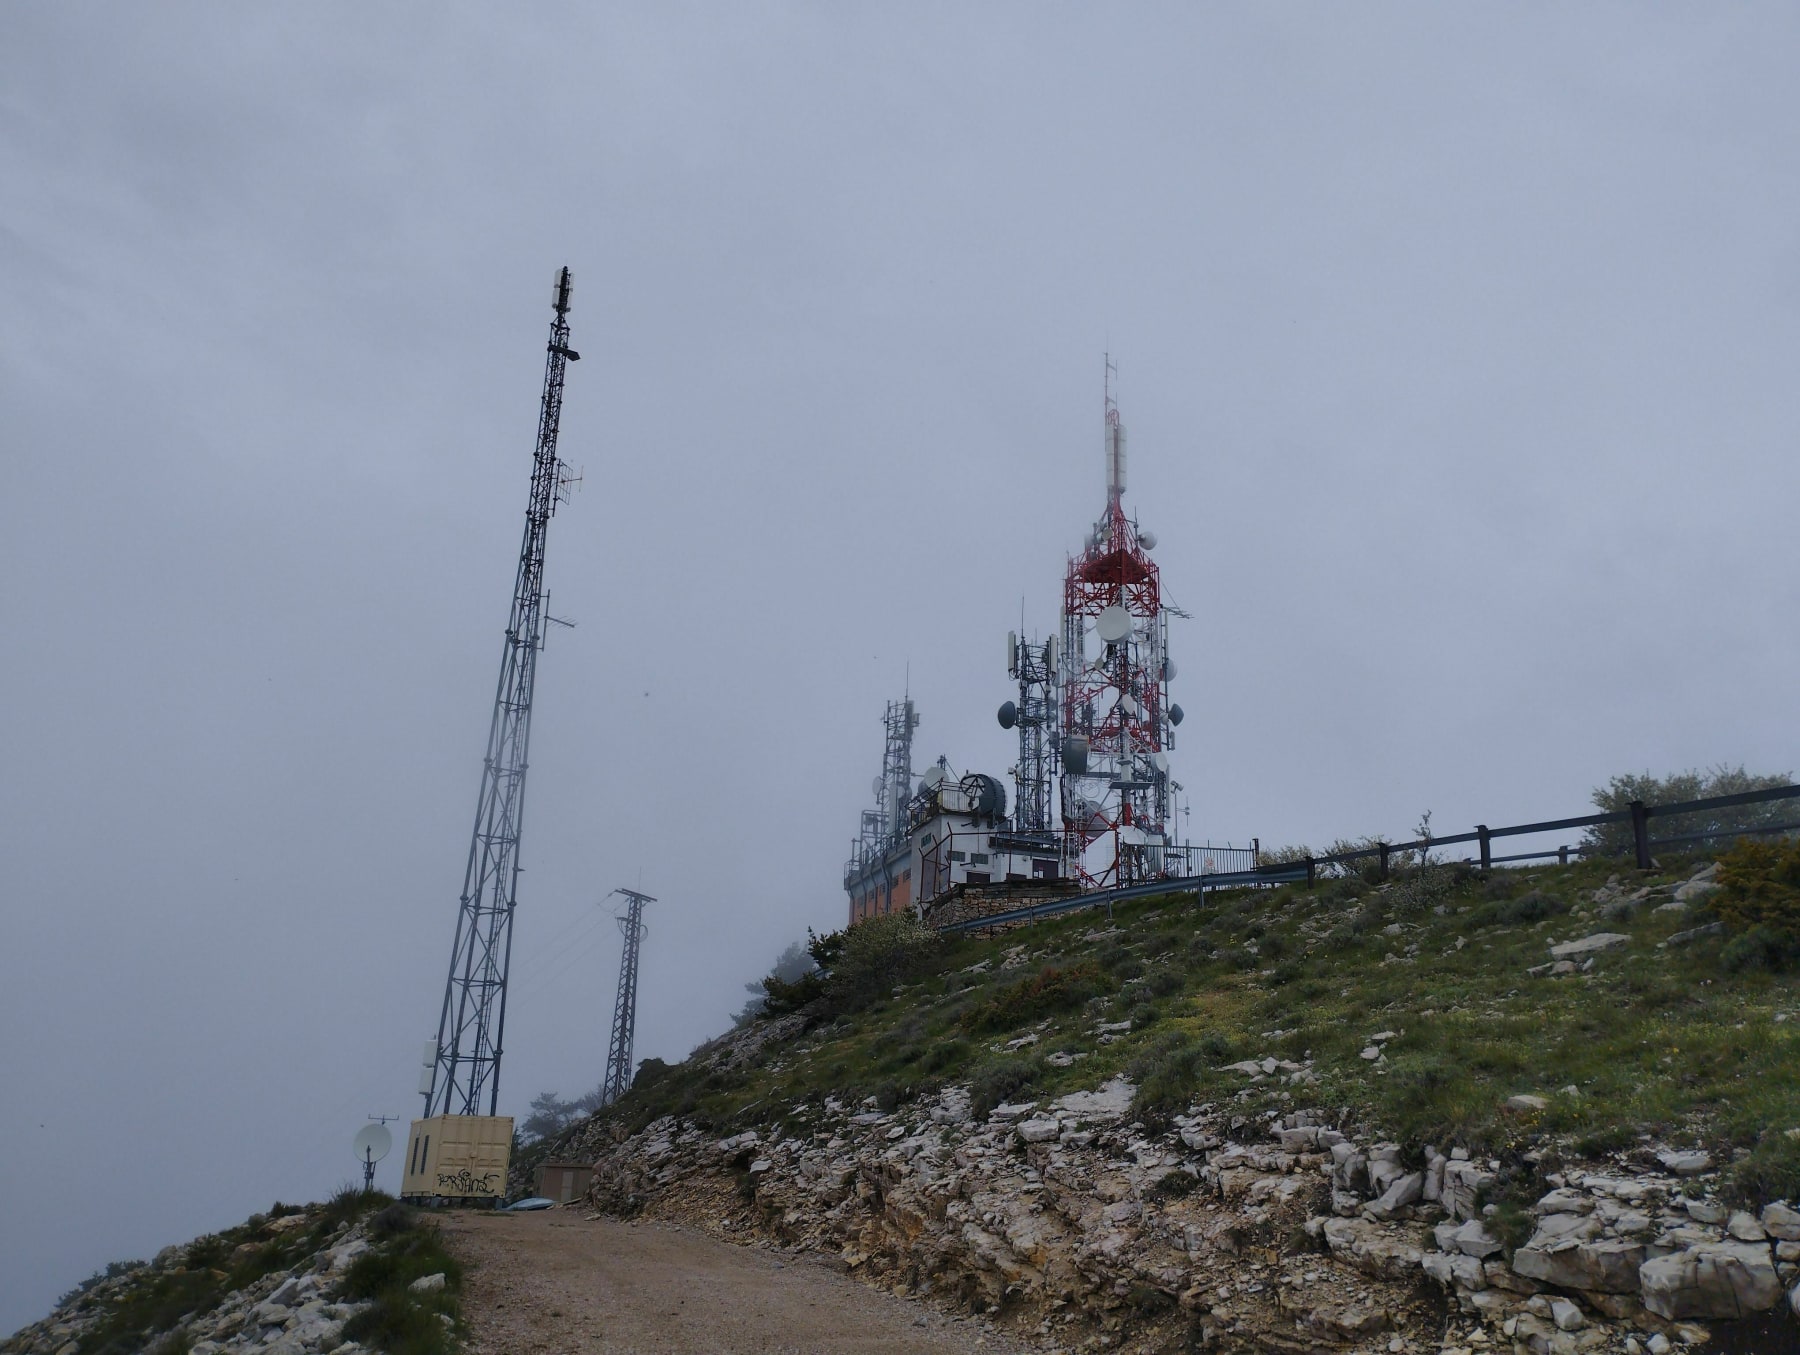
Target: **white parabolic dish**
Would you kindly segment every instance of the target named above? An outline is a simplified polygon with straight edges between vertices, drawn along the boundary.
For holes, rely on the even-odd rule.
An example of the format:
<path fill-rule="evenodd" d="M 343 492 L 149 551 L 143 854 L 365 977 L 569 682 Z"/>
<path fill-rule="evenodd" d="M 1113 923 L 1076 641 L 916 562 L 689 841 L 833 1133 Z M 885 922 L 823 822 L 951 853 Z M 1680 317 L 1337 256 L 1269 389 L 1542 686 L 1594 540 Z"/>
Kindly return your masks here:
<path fill-rule="evenodd" d="M 1102 609 L 1096 620 L 1096 629 L 1100 639 L 1108 644 L 1116 644 L 1126 639 L 1130 635 L 1132 628 L 1132 618 L 1124 607 L 1115 604 Z"/>
<path fill-rule="evenodd" d="M 385 1125 L 371 1122 L 360 1129 L 354 1139 L 354 1152 L 358 1161 L 381 1161 L 392 1147 L 392 1135 Z"/>

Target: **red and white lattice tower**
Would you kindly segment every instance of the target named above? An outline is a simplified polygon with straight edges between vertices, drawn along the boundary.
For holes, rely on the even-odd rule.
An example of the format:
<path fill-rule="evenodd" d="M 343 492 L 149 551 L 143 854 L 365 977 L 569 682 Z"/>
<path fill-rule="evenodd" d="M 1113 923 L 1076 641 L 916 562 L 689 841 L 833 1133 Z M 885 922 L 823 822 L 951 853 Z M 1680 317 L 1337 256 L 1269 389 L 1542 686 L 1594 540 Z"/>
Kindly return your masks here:
<path fill-rule="evenodd" d="M 1112 390 L 1113 365 L 1107 362 L 1105 425 L 1107 504 L 1079 556 L 1069 559 L 1062 613 L 1061 802 L 1069 871 L 1093 889 L 1127 885 L 1162 876 L 1168 868 L 1169 765 L 1165 750 L 1173 744 L 1168 691 L 1167 627 L 1158 568 L 1147 554 L 1155 539 L 1126 514 L 1122 501 L 1126 478 L 1126 438 Z"/>

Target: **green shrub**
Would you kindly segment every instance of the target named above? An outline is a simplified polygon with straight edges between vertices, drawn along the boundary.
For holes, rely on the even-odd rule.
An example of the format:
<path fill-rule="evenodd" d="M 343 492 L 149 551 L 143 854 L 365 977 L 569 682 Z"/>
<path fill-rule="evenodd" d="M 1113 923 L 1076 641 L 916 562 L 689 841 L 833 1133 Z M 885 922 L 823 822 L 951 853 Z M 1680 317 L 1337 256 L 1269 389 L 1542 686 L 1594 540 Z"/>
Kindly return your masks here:
<path fill-rule="evenodd" d="M 1193 1193 L 1201 1184 L 1198 1175 L 1182 1170 L 1175 1170 L 1163 1176 L 1144 1192 L 1144 1197 L 1151 1200 L 1165 1201 L 1183 1198 Z"/>
<path fill-rule="evenodd" d="M 894 987 L 920 977 L 944 946 L 943 938 L 909 911 L 866 919 L 842 931 L 819 936 L 809 932 L 807 950 L 817 967 L 790 980 L 774 972 L 761 981 L 766 996 L 760 1011 L 771 1016 L 810 1008 L 822 1019 L 863 1010 L 889 997 Z"/>
<path fill-rule="evenodd" d="M 1778 944 L 1800 950 L 1800 837 L 1775 840 L 1743 839 L 1719 857 L 1717 880 L 1720 887 L 1707 902 L 1731 932 L 1746 935 L 1761 928 Z"/>
<path fill-rule="evenodd" d="M 1155 1003 L 1145 999 L 1139 1001 L 1126 1011 L 1126 1017 L 1131 1023 L 1134 1030 L 1141 1031 L 1154 1024 L 1160 1018 L 1160 1012 Z"/>
<path fill-rule="evenodd" d="M 934 1074 L 959 1067 L 965 1063 L 969 1053 L 969 1045 L 962 1040 L 938 1039 L 927 1044 L 919 1062 L 921 1070 L 928 1075 Z"/>
<path fill-rule="evenodd" d="M 958 1023 L 968 1031 L 1013 1029 L 1047 1014 L 1076 1008 L 1111 987 L 1104 973 L 1092 962 L 1081 962 L 1064 969 L 1046 965 L 1036 974 L 1005 987 L 963 1014 Z"/>
<path fill-rule="evenodd" d="M 1126 1074 L 1137 1086 L 1132 1106 L 1133 1114 L 1147 1120 L 1160 1120 L 1185 1108 L 1198 1088 L 1206 1072 L 1206 1057 L 1202 1044 L 1179 1032 L 1173 1032 L 1158 1039 L 1128 1064 Z"/>
<path fill-rule="evenodd" d="M 370 1235 L 377 1239 L 389 1238 L 409 1231 L 416 1226 L 417 1218 L 416 1211 L 404 1204 L 392 1203 L 381 1209 L 370 1220 L 368 1230 Z"/>
<path fill-rule="evenodd" d="M 1800 957 L 1800 938 L 1767 926 L 1757 925 L 1730 938 L 1721 950 L 1720 962 L 1725 971 L 1732 974 L 1757 970 L 1778 972 L 1793 966 Z"/>
<path fill-rule="evenodd" d="M 1198 1046 L 1203 1056 L 1214 1063 L 1222 1063 L 1230 1060 L 1234 1049 L 1233 1043 L 1229 1035 L 1222 1030 L 1214 1028 L 1206 1031 L 1198 1038 Z"/>
<path fill-rule="evenodd" d="M 1725 1191 L 1732 1202 L 1754 1208 L 1771 1201 L 1789 1201 L 1800 1197 L 1800 1140 L 1782 1130 L 1767 1133 L 1747 1156 L 1734 1163 L 1725 1173 Z"/>
<path fill-rule="evenodd" d="M 983 1121 L 996 1106 L 1013 1099 L 1035 1086 L 1046 1070 L 1042 1057 L 1011 1057 L 989 1060 L 977 1067 L 971 1079 L 971 1110 L 977 1121 Z"/>
<path fill-rule="evenodd" d="M 668 1077 L 673 1067 L 661 1058 L 647 1057 L 641 1061 L 631 1082 L 632 1089 L 647 1089 Z"/>
<path fill-rule="evenodd" d="M 1475 928 L 1526 925 L 1568 913 L 1571 907 L 1568 903 L 1534 889 L 1517 897 L 1505 898 L 1484 903 L 1467 913 L 1469 925 Z"/>
<path fill-rule="evenodd" d="M 1168 997 L 1180 992 L 1185 986 L 1185 976 L 1177 967 L 1165 965 L 1152 970 L 1147 977 L 1144 985 L 1149 992 L 1158 997 Z"/>

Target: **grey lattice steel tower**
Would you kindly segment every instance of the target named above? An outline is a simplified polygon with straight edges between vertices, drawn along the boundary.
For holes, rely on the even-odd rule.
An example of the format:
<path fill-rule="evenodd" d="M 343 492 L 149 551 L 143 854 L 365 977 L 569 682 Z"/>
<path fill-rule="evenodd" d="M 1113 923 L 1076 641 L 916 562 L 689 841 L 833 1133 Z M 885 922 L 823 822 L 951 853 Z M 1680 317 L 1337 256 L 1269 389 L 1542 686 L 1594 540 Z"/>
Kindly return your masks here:
<path fill-rule="evenodd" d="M 633 1054 L 639 949 L 647 931 L 642 916 L 644 904 L 657 901 L 652 897 L 629 889 L 618 889 L 613 892 L 626 898 L 628 905 L 626 915 L 618 919 L 625 938 L 606 1069 L 601 1091 L 601 1104 L 609 1105 L 621 1097 L 630 1087 L 634 1070 Z"/>
<path fill-rule="evenodd" d="M 453 948 L 439 1027 L 425 1114 L 495 1114 L 503 1039 L 506 987 L 517 885 L 536 658 L 542 647 L 545 548 L 548 524 L 558 503 L 566 501 L 570 478 L 556 452 L 566 364 L 580 356 L 568 347 L 572 278 L 566 266 L 556 274 L 552 320 L 527 514 Z"/>
<path fill-rule="evenodd" d="M 1057 740 L 1057 638 L 1028 643 L 1012 632 L 1007 641 L 1008 673 L 1018 680 L 1018 702 L 1004 702 L 997 715 L 1002 728 L 1017 728 L 1019 739 L 1018 763 L 1015 768 L 1015 825 L 1020 831 L 1049 832 L 1056 826 L 1053 793 L 1055 747 Z"/>

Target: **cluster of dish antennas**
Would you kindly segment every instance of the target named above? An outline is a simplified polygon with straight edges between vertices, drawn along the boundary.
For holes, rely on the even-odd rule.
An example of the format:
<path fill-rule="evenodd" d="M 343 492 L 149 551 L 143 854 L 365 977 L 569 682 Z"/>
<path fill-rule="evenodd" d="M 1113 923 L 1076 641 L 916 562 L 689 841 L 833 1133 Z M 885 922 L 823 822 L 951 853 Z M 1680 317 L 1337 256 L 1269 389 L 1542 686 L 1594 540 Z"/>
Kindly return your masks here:
<path fill-rule="evenodd" d="M 958 778 L 949 769 L 944 759 L 924 770 L 917 793 L 923 797 L 934 797 L 945 811 L 995 819 L 1004 818 L 1006 811 L 1006 793 L 1004 785 L 994 777 L 981 773 L 969 773 Z"/>
<path fill-rule="evenodd" d="M 1110 522 L 1104 518 L 1094 524 L 1086 542 L 1087 549 L 1098 550 L 1108 545 L 1111 539 Z M 1137 546 L 1145 552 L 1155 550 L 1158 539 L 1152 530 L 1138 529 L 1136 533 Z"/>

